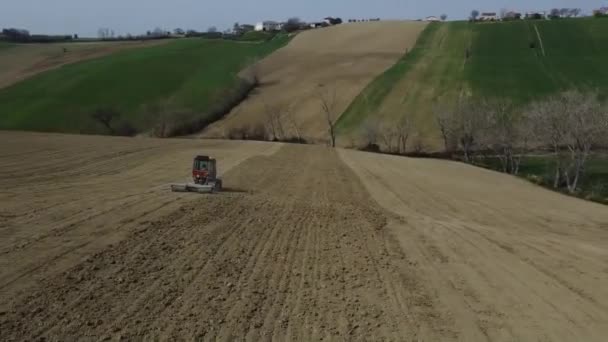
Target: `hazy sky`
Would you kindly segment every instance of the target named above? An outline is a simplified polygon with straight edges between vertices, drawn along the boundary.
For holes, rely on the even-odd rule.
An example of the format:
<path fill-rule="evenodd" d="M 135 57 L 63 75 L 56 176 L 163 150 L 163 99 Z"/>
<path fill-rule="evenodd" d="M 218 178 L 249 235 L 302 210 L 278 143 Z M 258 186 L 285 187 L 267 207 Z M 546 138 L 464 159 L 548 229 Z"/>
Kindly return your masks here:
<path fill-rule="evenodd" d="M 216 26 L 220 29 L 231 27 L 234 22 L 253 23 L 263 20 L 283 20 L 292 16 L 297 16 L 305 20 L 313 20 L 329 16 L 338 16 L 345 19 L 354 18 L 379 17 L 385 19 L 412 19 L 445 13 L 452 19 L 463 19 L 475 8 L 484 11 L 498 11 L 502 8 L 521 10 L 547 10 L 554 7 L 578 7 L 589 13 L 594 8 L 608 5 L 608 0 L 297 0 L 148 0 L 0 0 L 0 27 L 15 27 L 28 29 L 35 33 L 77 33 L 83 36 L 95 36 L 99 27 L 108 27 L 115 30 L 117 34 L 140 33 L 159 27 L 166 29 L 178 28 L 204 30 L 211 26 Z"/>

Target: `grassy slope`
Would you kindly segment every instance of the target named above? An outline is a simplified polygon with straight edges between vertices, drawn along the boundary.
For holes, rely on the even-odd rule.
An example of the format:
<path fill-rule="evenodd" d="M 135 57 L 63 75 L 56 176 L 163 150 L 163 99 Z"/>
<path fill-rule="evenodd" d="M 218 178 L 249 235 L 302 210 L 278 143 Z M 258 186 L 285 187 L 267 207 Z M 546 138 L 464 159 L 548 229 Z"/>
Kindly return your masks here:
<path fill-rule="evenodd" d="M 580 191 L 577 196 L 593 200 L 601 203 L 608 204 L 608 155 L 601 153 L 591 155 L 586 164 L 583 177 L 580 181 L 579 185 Z M 523 159 L 520 169 L 520 176 L 531 180 L 552 190 L 555 169 L 553 156 L 538 156 L 528 156 Z M 497 160 L 486 159 L 480 165 L 500 171 L 500 162 Z"/>
<path fill-rule="evenodd" d="M 525 103 L 541 96 L 572 87 L 598 88 L 605 96 L 608 92 L 608 68 L 604 65 L 608 57 L 608 20 L 594 19 L 573 19 L 554 21 L 526 21 L 486 24 L 471 24 L 464 22 L 441 23 L 429 25 L 419 39 L 417 46 L 392 68 L 372 82 L 340 118 L 339 127 L 342 133 L 357 130 L 368 116 L 378 117 L 385 121 L 395 119 L 404 113 L 410 116 L 416 128 L 426 139 L 427 146 L 439 147 L 438 135 L 433 116 L 433 107 L 441 103 L 451 103 L 462 93 L 496 97 L 509 97 L 518 103 Z M 542 55 L 534 26 L 538 26 L 547 56 Z M 467 49 L 471 49 L 470 58 L 465 58 Z M 530 42 L 534 42 L 537 48 L 530 48 Z"/>
<path fill-rule="evenodd" d="M 608 58 L 608 20 L 588 19 L 574 19 L 570 20 L 528 22 L 515 22 L 492 25 L 476 25 L 472 53 L 472 59 L 466 71 L 466 77 L 475 92 L 488 96 L 506 96 L 523 103 L 546 94 L 573 87 L 599 88 L 605 94 L 608 90 L 608 69 L 604 63 Z M 543 56 L 534 25 L 538 29 L 547 55 Z M 536 42 L 537 49 L 531 49 L 528 44 L 532 41 Z"/>
<path fill-rule="evenodd" d="M 151 123 L 144 110 L 146 105 L 151 105 L 170 99 L 174 104 L 189 110 L 203 112 L 227 89 L 235 85 L 237 73 L 249 62 L 265 55 L 287 43 L 287 37 L 260 44 L 247 44 L 229 41 L 192 39 L 180 40 L 166 45 L 123 52 L 99 59 L 66 66 L 37 76 L 0 91 L 0 129 L 76 132 L 91 124 L 90 113 L 101 107 L 113 107 L 120 111 L 122 116 L 142 130 L 150 127 Z"/>
<path fill-rule="evenodd" d="M 7 42 L 1 41 L 0 42 L 0 50 L 14 46 L 13 44 Z"/>

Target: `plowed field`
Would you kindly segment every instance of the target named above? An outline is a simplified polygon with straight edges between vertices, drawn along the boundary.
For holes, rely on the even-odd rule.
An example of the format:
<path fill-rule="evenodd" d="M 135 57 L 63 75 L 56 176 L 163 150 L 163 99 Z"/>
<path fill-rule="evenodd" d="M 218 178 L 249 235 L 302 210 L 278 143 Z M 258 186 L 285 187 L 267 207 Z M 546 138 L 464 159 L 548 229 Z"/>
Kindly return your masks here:
<path fill-rule="evenodd" d="M 3 140 L 0 174 L 1 195 L 0 248 L 0 340 L 146 339 L 258 340 L 463 340 L 502 341 L 525 340 L 602 341 L 608 333 L 608 270 L 608 212 L 604 207 L 549 192 L 511 177 L 454 163 L 408 159 L 309 146 L 213 141 L 125 139 L 13 133 L 0 133 Z M 187 179 L 193 153 L 207 153 L 218 157 L 228 191 L 212 195 L 168 193 L 167 183 Z"/>
<path fill-rule="evenodd" d="M 274 124 L 282 126 L 281 130 L 286 132 L 278 138 L 295 137 L 298 133 L 309 140 L 320 141 L 327 139 L 327 123 L 321 108 L 321 96 L 331 103 L 336 119 L 365 87 L 368 83 L 395 63 L 407 50 L 412 48 L 419 34 L 427 24 L 422 22 L 389 21 L 347 24 L 327 28 L 311 30 L 299 34 L 285 47 L 272 54 L 258 63 L 257 68 L 261 83 L 259 88 L 224 119 L 214 124 L 203 132 L 203 136 L 226 137 L 232 128 L 252 127 L 258 124 L 269 125 L 269 114 L 281 113 L 282 121 Z"/>

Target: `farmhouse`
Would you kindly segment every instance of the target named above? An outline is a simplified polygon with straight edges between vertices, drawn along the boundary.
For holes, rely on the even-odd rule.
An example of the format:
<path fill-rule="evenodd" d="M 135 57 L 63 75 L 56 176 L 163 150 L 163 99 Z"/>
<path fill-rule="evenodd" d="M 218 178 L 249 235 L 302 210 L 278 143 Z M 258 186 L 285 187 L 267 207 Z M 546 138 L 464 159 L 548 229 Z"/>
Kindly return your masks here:
<path fill-rule="evenodd" d="M 263 21 L 265 22 L 257 23 L 255 26 L 255 31 L 279 31 L 283 28 L 283 24 L 275 21 Z"/>
<path fill-rule="evenodd" d="M 484 12 L 479 16 L 478 20 L 483 21 L 496 21 L 499 19 L 497 13 L 495 12 Z"/>
<path fill-rule="evenodd" d="M 435 16 L 430 16 L 426 18 L 425 21 L 430 22 L 437 22 L 441 21 L 440 18 L 439 18 Z"/>

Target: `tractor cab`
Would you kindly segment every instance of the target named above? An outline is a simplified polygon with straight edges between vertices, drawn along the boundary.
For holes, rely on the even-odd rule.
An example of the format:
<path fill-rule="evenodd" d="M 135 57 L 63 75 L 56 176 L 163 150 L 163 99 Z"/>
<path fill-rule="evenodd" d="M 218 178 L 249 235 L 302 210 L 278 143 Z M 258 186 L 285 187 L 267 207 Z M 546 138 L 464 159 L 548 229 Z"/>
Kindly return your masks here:
<path fill-rule="evenodd" d="M 192 175 L 193 179 L 196 184 L 205 184 L 209 181 L 215 180 L 217 175 L 216 160 L 211 158 L 207 156 L 195 156 L 193 164 Z"/>

